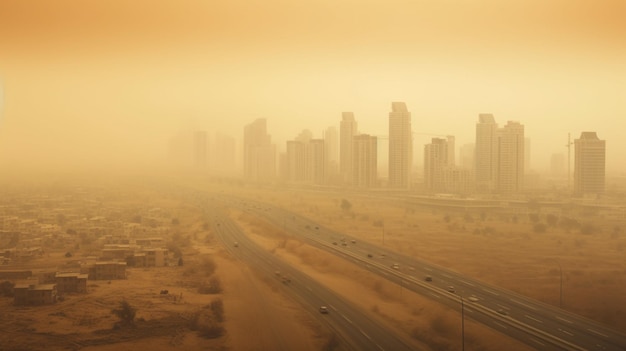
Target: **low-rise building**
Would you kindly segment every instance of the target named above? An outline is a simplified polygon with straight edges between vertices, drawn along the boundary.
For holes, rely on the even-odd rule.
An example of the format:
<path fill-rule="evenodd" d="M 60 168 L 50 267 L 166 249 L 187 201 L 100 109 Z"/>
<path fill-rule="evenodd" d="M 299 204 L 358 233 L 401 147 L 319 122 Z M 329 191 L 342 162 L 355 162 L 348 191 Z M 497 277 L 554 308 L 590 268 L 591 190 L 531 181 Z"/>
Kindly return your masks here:
<path fill-rule="evenodd" d="M 88 278 L 92 280 L 111 280 L 126 279 L 126 262 L 97 262 L 88 268 Z"/>
<path fill-rule="evenodd" d="M 56 303 L 57 294 L 56 285 L 54 284 L 18 284 L 13 287 L 14 295 L 14 303 L 17 305 L 39 305 L 52 304 Z"/>
<path fill-rule="evenodd" d="M 58 294 L 68 293 L 72 292 L 79 293 L 86 293 L 87 289 L 87 283 L 88 275 L 84 274 L 71 272 L 72 273 L 57 273 L 55 279 L 56 277 L 56 282 L 57 290 Z"/>

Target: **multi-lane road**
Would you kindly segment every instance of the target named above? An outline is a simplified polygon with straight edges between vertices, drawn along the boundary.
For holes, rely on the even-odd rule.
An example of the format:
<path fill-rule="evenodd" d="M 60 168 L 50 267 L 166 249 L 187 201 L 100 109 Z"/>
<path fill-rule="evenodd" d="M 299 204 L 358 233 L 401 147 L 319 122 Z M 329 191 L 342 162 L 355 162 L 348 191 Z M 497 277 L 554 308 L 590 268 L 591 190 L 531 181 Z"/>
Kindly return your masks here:
<path fill-rule="evenodd" d="M 284 286 L 284 291 L 300 302 L 303 306 L 311 311 L 312 315 L 325 324 L 344 342 L 346 347 L 356 350 L 373 350 L 377 351 L 392 350 L 416 350 L 416 347 L 411 345 L 401 337 L 364 313 L 350 302 L 320 284 L 313 279 L 274 256 L 248 238 L 228 217 L 221 214 L 220 210 L 214 208 L 209 211 L 205 208 L 212 218 L 213 225 L 212 229 L 225 246 L 233 255 L 263 274 L 274 277 Z M 328 313 L 321 314 L 320 306 L 327 306 Z"/>
<path fill-rule="evenodd" d="M 282 227 L 290 234 L 306 240 L 311 244 L 344 258 L 397 284 L 403 289 L 414 291 L 459 310 L 464 305 L 464 315 L 487 325 L 492 328 L 517 339 L 539 350 L 593 350 L 622 351 L 626 350 L 626 335 L 596 322 L 498 287 L 492 286 L 448 269 L 374 245 L 324 227 L 313 221 L 290 211 L 261 202 L 241 199 L 225 198 L 228 203 L 267 219 Z"/>

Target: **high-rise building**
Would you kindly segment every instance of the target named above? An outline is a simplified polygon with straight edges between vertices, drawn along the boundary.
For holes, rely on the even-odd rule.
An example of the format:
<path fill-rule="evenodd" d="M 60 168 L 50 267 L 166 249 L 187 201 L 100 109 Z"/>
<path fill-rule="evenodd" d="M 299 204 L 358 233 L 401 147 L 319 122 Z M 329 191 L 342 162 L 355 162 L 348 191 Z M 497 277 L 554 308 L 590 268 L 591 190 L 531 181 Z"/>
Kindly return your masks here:
<path fill-rule="evenodd" d="M 412 164 L 412 141 L 411 114 L 408 110 L 404 102 L 392 102 L 392 110 L 389 114 L 389 150 L 388 165 L 389 169 L 388 176 L 388 186 L 392 188 L 410 188 L 410 179 Z"/>
<path fill-rule="evenodd" d="M 437 192 L 444 191 L 444 169 L 451 168 L 448 158 L 449 154 L 449 150 L 448 139 L 438 138 L 432 138 L 431 144 L 426 144 L 424 148 L 424 179 L 425 189 L 432 192 Z"/>
<path fill-rule="evenodd" d="M 455 166 L 456 164 L 455 137 L 451 135 L 447 135 L 449 136 L 446 136 L 447 144 L 447 164 L 450 166 Z"/>
<path fill-rule="evenodd" d="M 527 174 L 532 170 L 530 165 L 531 159 L 531 140 L 529 137 L 525 137 L 524 140 L 524 173 Z"/>
<path fill-rule="evenodd" d="M 479 114 L 479 120 L 476 126 L 475 161 L 474 173 L 475 172 L 476 187 L 479 192 L 492 192 L 495 188 L 495 184 L 497 172 L 497 133 L 498 127 L 492 114 Z"/>
<path fill-rule="evenodd" d="M 517 122 L 510 121 L 502 128 L 498 129 L 497 136 L 497 177 L 496 188 L 497 192 L 504 194 L 516 193 L 523 190 L 525 169 L 524 168 L 525 153 L 524 140 L 524 126 Z"/>
<path fill-rule="evenodd" d="M 271 142 L 271 136 L 267 134 L 266 119 L 258 119 L 244 127 L 243 152 L 244 159 L 243 170 L 245 179 L 255 182 L 264 182 L 273 180 L 276 175 L 276 147 Z"/>
<path fill-rule="evenodd" d="M 575 153 L 574 176 L 574 190 L 577 195 L 598 195 L 604 193 L 605 189 L 605 168 L 606 146 L 605 140 L 600 140 L 595 132 L 582 132 L 580 138 L 574 140 Z"/>
<path fill-rule="evenodd" d="M 474 142 L 469 144 L 465 144 L 460 147 L 459 157 L 459 161 L 460 167 L 468 170 L 473 171 L 475 166 L 475 146 Z"/>
<path fill-rule="evenodd" d="M 336 127 L 328 127 L 324 132 L 323 138 L 325 142 L 326 162 L 326 172 L 327 178 L 334 178 L 339 171 L 339 136 Z"/>
<path fill-rule="evenodd" d="M 352 169 L 352 160 L 353 154 L 352 150 L 353 144 L 353 138 L 357 133 L 357 123 L 352 112 L 342 112 L 342 119 L 340 123 L 340 172 L 343 178 L 344 182 L 350 182 Z"/>
<path fill-rule="evenodd" d="M 305 168 L 306 180 L 314 184 L 324 184 L 326 180 L 326 166 L 325 143 L 323 139 L 311 139 L 306 150 L 307 154 Z"/>
<path fill-rule="evenodd" d="M 377 137 L 364 134 L 353 136 L 353 157 L 352 184 L 354 187 L 369 188 L 377 186 L 378 181 L 377 176 Z"/>
<path fill-rule="evenodd" d="M 295 140 L 287 141 L 286 148 L 286 162 L 287 182 L 301 182 L 305 181 L 305 164 L 306 160 L 305 149 L 305 143 L 301 141 Z"/>

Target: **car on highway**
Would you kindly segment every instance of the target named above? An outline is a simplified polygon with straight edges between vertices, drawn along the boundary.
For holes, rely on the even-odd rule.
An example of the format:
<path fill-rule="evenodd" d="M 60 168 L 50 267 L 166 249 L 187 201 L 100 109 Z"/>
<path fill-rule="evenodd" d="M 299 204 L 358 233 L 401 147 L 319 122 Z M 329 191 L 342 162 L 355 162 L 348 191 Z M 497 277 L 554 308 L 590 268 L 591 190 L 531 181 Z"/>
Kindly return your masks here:
<path fill-rule="evenodd" d="M 368 258 L 372 258 L 374 256 L 372 254 L 368 253 L 367 256 Z"/>
<path fill-rule="evenodd" d="M 331 244 L 336 245 L 337 245 L 337 242 L 336 241 Z"/>
<path fill-rule="evenodd" d="M 356 240 L 351 240 L 352 245 L 353 244 L 356 244 Z"/>
<path fill-rule="evenodd" d="M 234 242 L 234 247 L 239 247 L 239 246 L 238 242 Z"/>
<path fill-rule="evenodd" d="M 319 311 L 320 313 L 324 314 L 328 314 L 329 312 L 328 307 L 326 306 L 320 306 Z"/>
<path fill-rule="evenodd" d="M 399 268 L 399 264 L 395 263 L 390 266 L 394 269 L 398 270 Z"/>
<path fill-rule="evenodd" d="M 498 313 L 505 316 L 508 315 L 508 312 L 505 310 L 501 308 L 497 310 Z"/>
<path fill-rule="evenodd" d="M 428 274 L 425 278 L 425 281 L 430 282 L 432 282 L 432 277 L 429 275 Z"/>
<path fill-rule="evenodd" d="M 454 286 L 448 286 L 447 290 L 449 291 L 447 292 L 454 293 L 455 293 L 455 289 Z"/>
<path fill-rule="evenodd" d="M 478 302 L 479 300 L 478 298 L 474 296 L 470 296 L 469 298 L 468 296 L 468 300 L 472 302 Z"/>

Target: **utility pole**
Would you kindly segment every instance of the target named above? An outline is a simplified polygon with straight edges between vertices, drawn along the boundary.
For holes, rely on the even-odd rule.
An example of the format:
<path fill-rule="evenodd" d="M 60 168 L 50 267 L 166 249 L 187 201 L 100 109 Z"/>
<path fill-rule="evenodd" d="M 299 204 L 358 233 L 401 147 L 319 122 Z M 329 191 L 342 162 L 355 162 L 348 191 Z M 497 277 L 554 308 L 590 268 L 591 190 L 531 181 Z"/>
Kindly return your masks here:
<path fill-rule="evenodd" d="M 462 295 L 461 298 L 461 303 L 462 321 L 462 351 L 464 351 L 464 300 Z"/>

